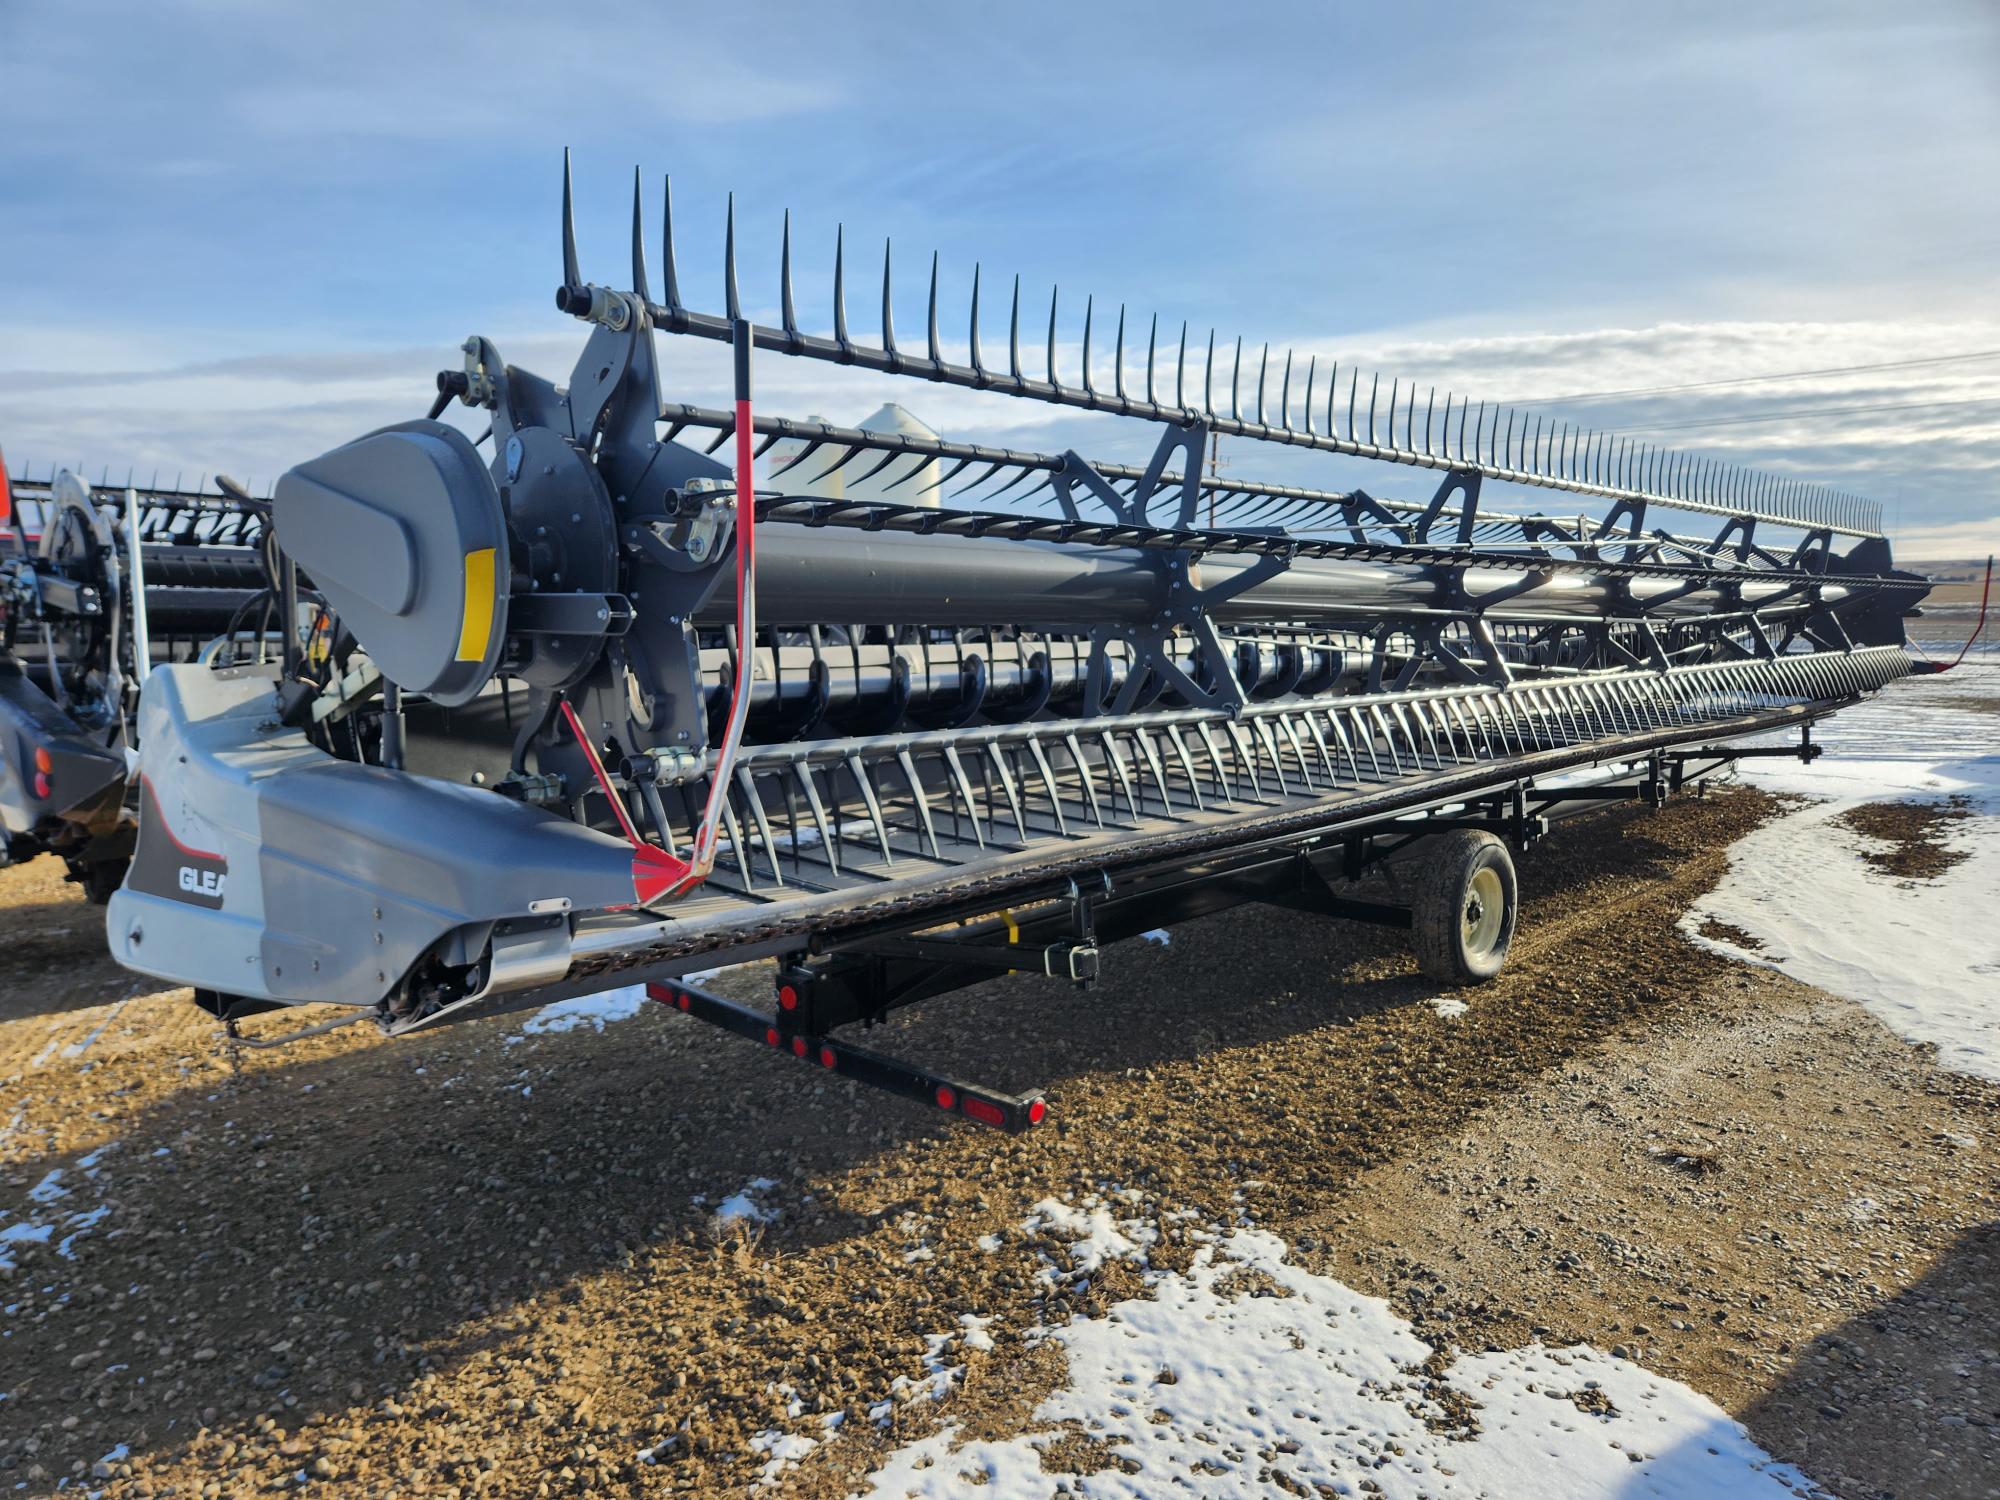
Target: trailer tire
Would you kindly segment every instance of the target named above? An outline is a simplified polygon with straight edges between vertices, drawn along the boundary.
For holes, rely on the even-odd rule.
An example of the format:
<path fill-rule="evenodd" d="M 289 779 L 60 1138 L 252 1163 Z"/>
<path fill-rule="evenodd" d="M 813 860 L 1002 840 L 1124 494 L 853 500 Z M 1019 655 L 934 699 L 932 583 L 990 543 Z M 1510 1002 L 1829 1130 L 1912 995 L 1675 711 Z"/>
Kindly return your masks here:
<path fill-rule="evenodd" d="M 1459 829 L 1439 836 L 1419 870 L 1412 908 L 1412 939 L 1420 969 L 1429 978 L 1451 984 L 1483 983 L 1495 977 L 1503 967 L 1515 928 L 1518 908 L 1516 873 L 1506 846 L 1499 838 L 1481 829 Z"/>

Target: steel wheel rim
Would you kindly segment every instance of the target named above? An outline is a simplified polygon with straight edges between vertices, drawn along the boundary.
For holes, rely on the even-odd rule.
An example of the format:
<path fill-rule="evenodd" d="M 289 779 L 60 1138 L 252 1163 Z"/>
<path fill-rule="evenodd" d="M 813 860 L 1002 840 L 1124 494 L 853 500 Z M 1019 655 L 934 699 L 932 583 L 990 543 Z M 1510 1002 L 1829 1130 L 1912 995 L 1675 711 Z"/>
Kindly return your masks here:
<path fill-rule="evenodd" d="M 1505 892 L 1499 873 L 1489 866 L 1474 872 L 1470 880 L 1461 919 L 1461 935 L 1466 952 L 1473 958 L 1485 958 L 1496 950 L 1504 928 Z"/>

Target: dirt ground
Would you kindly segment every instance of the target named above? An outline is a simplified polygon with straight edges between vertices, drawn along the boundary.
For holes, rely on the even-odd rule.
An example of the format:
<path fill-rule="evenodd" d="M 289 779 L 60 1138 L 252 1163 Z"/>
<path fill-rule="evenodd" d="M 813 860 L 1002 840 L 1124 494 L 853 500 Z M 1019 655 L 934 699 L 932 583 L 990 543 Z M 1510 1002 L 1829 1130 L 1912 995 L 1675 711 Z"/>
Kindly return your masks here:
<path fill-rule="evenodd" d="M 1118 1190 L 1163 1228 L 1155 1266 L 1187 1254 L 1175 1214 L 1251 1219 L 1289 1239 L 1299 1260 L 1391 1301 L 1433 1342 L 1465 1350 L 1584 1339 L 1696 1386 L 1747 1423 L 1757 1442 L 1849 1498 L 2000 1494 L 2000 1236 L 1995 1171 L 2000 1089 L 1939 1070 L 1851 1004 L 1693 947 L 1674 924 L 1771 800 L 1739 791 L 1566 824 L 1522 861 L 1523 930 L 1503 978 L 1442 1006 L 1389 933 L 1252 907 L 1107 951 L 1107 980 L 1090 993 L 1014 979 L 899 1019 L 870 1039 L 1006 1086 L 1046 1085 L 1050 1123 L 1018 1139 L 951 1124 L 656 1009 L 596 1030 L 523 1035 L 520 1015 L 385 1043 L 358 1027 L 233 1062 L 184 992 L 150 993 L 104 958 L 99 922 L 46 861 L 0 873 L 0 1224 L 65 1213 L 48 1243 L 0 1243 L 0 1489 L 47 1494 L 62 1480 L 115 1495 L 742 1493 L 769 1460 L 753 1437 L 842 1425 L 776 1488 L 809 1497 L 849 1494 L 883 1451 L 950 1418 L 974 1433 L 1021 1431 L 1061 1357 L 1023 1335 L 1140 1291 L 1122 1267 L 1084 1286 L 1041 1280 L 1037 1237 L 1021 1228 L 1037 1201 Z M 958 1390 L 939 1402 L 890 1399 L 926 1379 L 927 1340 L 970 1312 L 992 1319 Z M 738 1192 L 776 1217 L 721 1229 L 713 1209 Z M 761 999 L 762 975 L 745 970 L 724 980 Z"/>

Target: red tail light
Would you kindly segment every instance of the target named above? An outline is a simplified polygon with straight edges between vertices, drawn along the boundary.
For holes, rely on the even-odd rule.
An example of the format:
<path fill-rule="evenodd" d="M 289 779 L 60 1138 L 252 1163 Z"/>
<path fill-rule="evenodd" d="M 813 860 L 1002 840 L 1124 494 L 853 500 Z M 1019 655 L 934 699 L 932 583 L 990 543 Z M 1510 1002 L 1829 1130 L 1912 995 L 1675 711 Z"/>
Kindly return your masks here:
<path fill-rule="evenodd" d="M 833 1048 L 829 1045 L 823 1045 L 819 1051 L 819 1060 L 822 1066 L 828 1069 L 834 1069 L 837 1065 L 837 1056 Z"/>
<path fill-rule="evenodd" d="M 37 771 L 33 779 L 33 788 L 36 798 L 46 800 L 51 794 L 52 786 L 50 778 L 46 773 Z"/>
<path fill-rule="evenodd" d="M 676 1002 L 679 1009 L 685 1012 L 691 1010 L 691 996 L 685 992 L 677 994 Z"/>
<path fill-rule="evenodd" d="M 52 774 L 53 768 L 53 761 L 50 751 L 45 747 L 38 746 L 34 753 L 34 763 L 37 770 L 44 774 Z"/>
<path fill-rule="evenodd" d="M 946 1085 L 939 1085 L 935 1092 L 935 1102 L 940 1109 L 951 1110 L 955 1108 L 957 1101 L 957 1096 L 954 1090 Z"/>
<path fill-rule="evenodd" d="M 792 1041 L 792 1050 L 795 1056 L 802 1058 L 806 1057 L 809 1049 L 809 1044 L 804 1036 L 795 1036 Z"/>
<path fill-rule="evenodd" d="M 786 1011 L 793 1011 L 797 1009 L 799 1002 L 799 995 L 793 986 L 787 984 L 780 987 L 778 997 L 781 1008 Z"/>
<path fill-rule="evenodd" d="M 774 1027 L 766 1029 L 765 1038 L 767 1044 L 776 1048 L 782 1044 L 782 1038 L 780 1032 Z"/>
<path fill-rule="evenodd" d="M 1046 1114 L 1046 1105 L 1044 1100 L 1038 1098 L 1031 1102 L 1027 1111 L 1027 1118 L 1031 1124 L 1039 1124 Z"/>
<path fill-rule="evenodd" d="M 963 1112 L 969 1117 L 982 1123 L 994 1126 L 1005 1125 L 1005 1112 L 998 1106 L 984 1099 L 969 1095 L 963 1098 Z"/>

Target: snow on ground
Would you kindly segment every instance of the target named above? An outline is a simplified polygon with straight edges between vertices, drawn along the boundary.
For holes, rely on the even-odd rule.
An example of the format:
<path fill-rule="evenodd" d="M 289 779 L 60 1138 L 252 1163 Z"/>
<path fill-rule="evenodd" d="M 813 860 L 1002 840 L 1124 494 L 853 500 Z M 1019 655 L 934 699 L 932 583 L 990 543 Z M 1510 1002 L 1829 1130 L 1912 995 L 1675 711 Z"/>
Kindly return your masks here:
<path fill-rule="evenodd" d="M 644 985 L 631 985 L 552 1003 L 540 1009 L 522 1025 L 522 1033 L 539 1035 L 560 1033 L 588 1026 L 601 1033 L 607 1023 L 629 1019 L 643 1011 L 648 998 Z M 698 985 L 723 972 L 719 967 L 686 974 L 683 978 L 687 984 Z M 517 1041 L 519 1037 L 508 1037 L 505 1041 Z"/>
<path fill-rule="evenodd" d="M 712 1225 L 719 1231 L 734 1223 L 761 1224 L 770 1222 L 778 1216 L 779 1210 L 764 1200 L 779 1186 L 774 1180 L 759 1176 L 748 1181 L 741 1190 L 725 1197 L 710 1215 Z M 708 1201 L 706 1194 L 697 1196 L 691 1201 L 696 1208 L 705 1208 Z"/>
<path fill-rule="evenodd" d="M 86 1210 L 69 1201 L 77 1188 L 64 1184 L 68 1169 L 52 1168 L 27 1193 L 23 1217 L 9 1223 L 7 1210 L 0 1208 L 0 1271 L 13 1271 L 17 1266 L 17 1257 L 9 1252 L 9 1246 L 56 1243 L 57 1253 L 67 1260 L 76 1260 L 75 1245 L 111 1216 L 111 1205 L 101 1202 Z M 111 1147 L 102 1147 L 78 1159 L 73 1167 L 86 1184 L 98 1184 L 96 1191 L 102 1196 L 100 1163 Z"/>
<path fill-rule="evenodd" d="M 1901 1037 L 1936 1044 L 1942 1065 L 2000 1081 L 2000 925 L 1990 918 L 2000 906 L 2000 716 L 1951 705 L 1950 698 L 2000 697 L 2000 673 L 1969 669 L 1894 683 L 1876 698 L 1825 721 L 1814 733 L 1828 752 L 1810 765 L 1783 759 L 1741 761 L 1743 779 L 1768 789 L 1814 799 L 1735 844 L 1725 880 L 1683 918 L 1683 929 L 1705 946 L 1859 1001 Z M 1932 880 L 1900 882 L 1863 863 L 1862 850 L 1875 846 L 1837 819 L 1867 801 L 1964 799 L 1974 816 L 1948 827 L 1946 845 L 1970 856 Z M 1759 946 L 1741 946 L 1700 932 L 1711 919 L 1742 930 Z"/>
<path fill-rule="evenodd" d="M 1046 1334 L 1068 1353 L 1069 1381 L 1036 1409 L 1036 1431 L 1003 1441 L 958 1442 L 954 1426 L 900 1448 L 867 1480 L 869 1496 L 1043 1495 L 1241 1497 L 1289 1493 L 1378 1494 L 1393 1500 L 1533 1493 L 1548 1500 L 1611 1495 L 1726 1500 L 1821 1494 L 1797 1470 L 1773 1461 L 1718 1407 L 1692 1390 L 1584 1345 L 1462 1357 L 1436 1382 L 1419 1369 L 1433 1352 L 1386 1303 L 1286 1262 L 1284 1242 L 1263 1231 L 1245 1230 L 1202 1248 L 1188 1272 L 1150 1275 L 1154 1298 L 1122 1301 L 1103 1319 L 1080 1320 Z M 1121 1465 L 1085 1475 L 1046 1469 L 1044 1451 L 1063 1435 L 1053 1424 L 1074 1424 L 1109 1447 Z M 1074 1216 L 1094 1252 L 1108 1250 L 1110 1237 L 1090 1211 Z M 1112 1232 L 1130 1245 L 1145 1237 L 1120 1224 Z"/>
<path fill-rule="evenodd" d="M 632 985 L 556 1002 L 541 1008 L 522 1025 L 523 1032 L 536 1035 L 562 1033 L 588 1025 L 600 1033 L 608 1022 L 628 1019 L 640 1012 L 648 999 L 643 985 Z"/>

